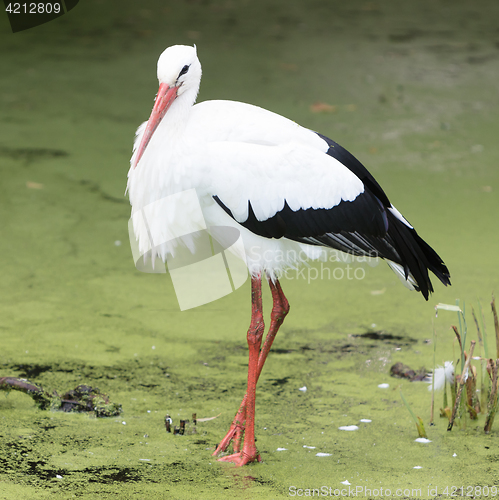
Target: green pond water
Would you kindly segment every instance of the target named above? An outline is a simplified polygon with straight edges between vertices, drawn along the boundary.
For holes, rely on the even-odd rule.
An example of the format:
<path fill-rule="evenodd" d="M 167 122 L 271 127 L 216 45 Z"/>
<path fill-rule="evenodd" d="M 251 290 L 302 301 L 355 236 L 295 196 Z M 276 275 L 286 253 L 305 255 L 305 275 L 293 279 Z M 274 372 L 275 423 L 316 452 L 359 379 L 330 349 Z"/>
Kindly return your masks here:
<path fill-rule="evenodd" d="M 429 426 L 431 397 L 426 385 L 389 377 L 389 367 L 400 360 L 415 369 L 433 367 L 432 323 L 437 335 L 436 364 L 458 357 L 450 325 L 458 320 L 455 313 L 441 312 L 435 320 L 434 304 L 465 301 L 468 309 L 482 301 L 490 346 L 494 346 L 493 325 L 488 303 L 497 286 L 499 162 L 499 3 L 491 1 L 263 1 L 208 0 L 130 2 L 85 0 L 64 17 L 25 32 L 11 34 L 6 15 L 0 16 L 1 50 L 0 99 L 0 250 L 2 258 L 0 297 L 0 376 L 24 377 L 60 394 L 82 383 L 97 387 L 124 408 L 120 417 L 98 418 L 83 414 L 41 411 L 25 393 L 0 394 L 0 499 L 217 499 L 221 498 L 262 499 L 325 494 L 348 498 L 347 483 L 364 498 L 426 498 L 449 497 L 454 488 L 498 487 L 499 423 L 488 436 L 483 433 L 484 416 L 446 432 L 447 421 L 438 417 L 443 395 L 437 393 L 435 426 Z M 133 265 L 126 231 L 130 210 L 124 191 L 135 127 L 148 117 L 157 88 L 155 69 L 157 57 L 166 46 L 196 43 L 204 74 L 199 99 L 234 99 L 263 106 L 331 137 L 355 154 L 371 170 L 390 198 L 449 265 L 453 286 L 446 289 L 434 280 L 436 292 L 428 302 L 406 290 L 385 264 L 364 267 L 364 279 L 307 279 L 308 274 L 281 281 L 292 308 L 276 340 L 258 385 L 256 432 L 263 462 L 240 468 L 217 462 L 210 454 L 227 429 L 245 391 L 247 356 L 246 333 L 250 312 L 249 282 L 221 300 L 180 313 L 170 276 L 139 273 Z M 169 413 L 177 426 L 180 419 L 219 417 L 196 424 L 197 433 L 182 436 L 165 433 L 164 416 Z M 399 386 L 415 413 L 424 419 L 431 444 L 416 443 L 416 428 L 400 397 Z M 270 314 L 271 296 L 265 288 L 265 311 Z M 359 425 L 355 433 L 337 429 L 345 425 Z M 381 339 L 361 334 L 383 331 Z"/>

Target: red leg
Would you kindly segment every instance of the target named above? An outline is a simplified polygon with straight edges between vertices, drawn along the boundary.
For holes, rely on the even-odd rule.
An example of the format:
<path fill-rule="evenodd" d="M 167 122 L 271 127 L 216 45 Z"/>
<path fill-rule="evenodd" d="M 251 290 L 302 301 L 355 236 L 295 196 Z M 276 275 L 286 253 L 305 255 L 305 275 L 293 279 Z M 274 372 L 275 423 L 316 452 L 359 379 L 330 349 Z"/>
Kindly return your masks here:
<path fill-rule="evenodd" d="M 271 280 L 269 280 L 273 301 L 273 309 L 271 315 L 271 324 L 263 346 L 259 354 L 256 380 L 258 380 L 271 347 L 279 328 L 289 311 L 289 304 L 284 294 L 278 281 L 274 284 Z M 244 398 L 227 434 L 218 446 L 213 455 L 215 455 L 226 450 L 234 438 L 234 444 L 233 446 L 235 453 L 240 452 L 240 445 L 245 426 L 247 398 L 249 395 L 245 394 Z"/>
<path fill-rule="evenodd" d="M 256 448 L 254 434 L 255 407 L 256 387 L 258 376 L 258 362 L 261 343 L 264 331 L 264 327 L 262 307 L 261 284 L 261 276 L 252 279 L 252 317 L 250 327 L 247 334 L 247 339 L 249 352 L 248 373 L 248 378 L 245 410 L 246 416 L 245 437 L 242 451 L 222 458 L 219 460 L 234 462 L 239 466 L 255 461 L 260 459 Z"/>
<path fill-rule="evenodd" d="M 268 354 L 277 333 L 279 329 L 290 309 L 289 304 L 283 292 L 278 280 L 276 278 L 275 285 L 270 279 L 269 282 L 273 300 L 273 308 L 271 314 L 271 324 L 263 346 L 259 356 L 258 365 L 258 378 L 262 370 Z"/>

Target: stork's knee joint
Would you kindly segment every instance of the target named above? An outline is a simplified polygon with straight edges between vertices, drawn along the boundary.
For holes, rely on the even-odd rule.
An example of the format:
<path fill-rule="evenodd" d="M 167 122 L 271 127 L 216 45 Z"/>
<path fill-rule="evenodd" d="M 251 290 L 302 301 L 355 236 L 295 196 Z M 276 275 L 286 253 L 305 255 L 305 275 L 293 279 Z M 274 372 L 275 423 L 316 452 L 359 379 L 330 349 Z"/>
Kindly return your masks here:
<path fill-rule="evenodd" d="M 252 318 L 252 321 L 248 330 L 247 336 L 248 344 L 255 344 L 261 342 L 262 337 L 265 330 L 265 326 L 263 318 L 263 315 L 259 314 Z"/>

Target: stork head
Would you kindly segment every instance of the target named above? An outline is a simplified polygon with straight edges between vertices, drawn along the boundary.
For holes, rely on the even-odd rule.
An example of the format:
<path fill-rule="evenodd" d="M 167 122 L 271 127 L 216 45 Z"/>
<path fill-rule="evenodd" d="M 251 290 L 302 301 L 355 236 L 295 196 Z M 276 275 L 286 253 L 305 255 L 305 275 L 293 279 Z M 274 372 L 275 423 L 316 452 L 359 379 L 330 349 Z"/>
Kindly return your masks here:
<path fill-rule="evenodd" d="M 157 66 L 157 74 L 160 85 L 164 84 L 171 88 L 176 87 L 178 96 L 190 90 L 194 90 L 195 95 L 194 99 L 197 94 L 201 77 L 201 65 L 197 56 L 196 47 L 177 45 L 168 48 L 160 55 Z"/>
<path fill-rule="evenodd" d="M 132 163 L 135 168 L 139 162 L 152 136 L 160 123 L 176 99 L 182 96 L 185 105 L 190 107 L 195 101 L 199 88 L 201 76 L 201 65 L 197 56 L 196 47 L 176 45 L 166 49 L 159 58 L 157 66 L 157 72 L 159 87 L 154 106 Z"/>

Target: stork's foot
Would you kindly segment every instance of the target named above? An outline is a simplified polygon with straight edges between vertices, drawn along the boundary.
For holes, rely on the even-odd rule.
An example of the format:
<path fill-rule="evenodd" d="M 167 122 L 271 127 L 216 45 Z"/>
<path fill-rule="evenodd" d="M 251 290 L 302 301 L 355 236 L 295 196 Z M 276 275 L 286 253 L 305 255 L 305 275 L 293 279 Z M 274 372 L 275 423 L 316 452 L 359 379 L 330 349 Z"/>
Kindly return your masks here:
<path fill-rule="evenodd" d="M 243 450 L 243 451 L 226 456 L 219 458 L 218 461 L 229 462 L 233 463 L 237 466 L 242 466 L 256 461 L 260 462 L 262 461 L 261 457 L 258 453 L 255 446 L 253 444 L 252 450 L 248 453 Z"/>
<path fill-rule="evenodd" d="M 219 444 L 212 456 L 215 456 L 227 450 L 231 442 L 233 441 L 233 447 L 234 453 L 238 453 L 241 449 L 241 445 L 245 429 L 246 419 L 246 408 L 247 396 L 246 393 L 233 420 L 229 431 Z"/>
<path fill-rule="evenodd" d="M 214 456 L 227 450 L 227 449 L 232 441 L 234 453 L 229 455 L 218 458 L 218 461 L 235 463 L 236 466 L 242 466 L 256 461 L 261 462 L 262 460 L 258 452 L 254 441 L 251 443 L 245 441 L 242 447 L 242 451 L 240 451 L 244 436 L 245 425 L 234 421 L 224 439 L 222 440 L 213 454 Z"/>
<path fill-rule="evenodd" d="M 234 441 L 233 446 L 234 452 L 237 453 L 240 451 L 240 446 L 242 438 L 244 431 L 244 425 L 240 424 L 237 424 L 233 422 L 228 432 L 219 444 L 214 452 L 211 456 L 215 456 L 227 450 L 231 442 Z"/>

